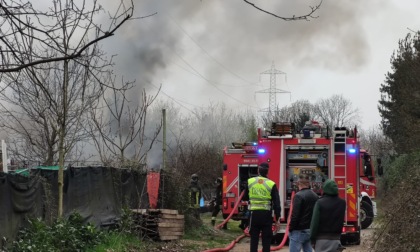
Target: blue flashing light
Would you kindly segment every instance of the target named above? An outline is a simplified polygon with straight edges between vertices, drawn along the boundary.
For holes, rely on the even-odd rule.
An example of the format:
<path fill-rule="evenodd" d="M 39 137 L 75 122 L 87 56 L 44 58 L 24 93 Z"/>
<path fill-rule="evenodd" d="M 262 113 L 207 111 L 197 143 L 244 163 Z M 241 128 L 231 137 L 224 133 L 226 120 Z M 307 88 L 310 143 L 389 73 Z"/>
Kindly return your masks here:
<path fill-rule="evenodd" d="M 349 153 L 353 154 L 356 153 L 356 149 L 354 148 L 350 148 L 348 149 Z"/>
<path fill-rule="evenodd" d="M 260 154 L 264 154 L 265 153 L 265 149 L 258 149 L 258 153 Z"/>

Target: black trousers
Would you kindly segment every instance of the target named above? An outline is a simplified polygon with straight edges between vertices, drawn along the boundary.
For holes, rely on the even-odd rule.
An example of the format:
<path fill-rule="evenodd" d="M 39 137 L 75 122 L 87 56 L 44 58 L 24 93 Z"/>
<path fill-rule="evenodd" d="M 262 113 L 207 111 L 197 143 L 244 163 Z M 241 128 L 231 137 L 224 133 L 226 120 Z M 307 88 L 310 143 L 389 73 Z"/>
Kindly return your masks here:
<path fill-rule="evenodd" d="M 213 211 L 212 212 L 212 217 L 217 217 L 218 214 L 220 210 L 220 204 L 216 204 L 214 207 Z"/>
<path fill-rule="evenodd" d="M 272 232 L 272 224 L 273 222 L 272 211 L 264 210 L 257 211 L 251 211 L 250 227 L 249 232 L 251 237 L 250 248 L 250 252 L 257 252 L 258 250 L 259 236 L 261 232 L 262 244 L 263 247 L 262 252 L 269 252 L 270 248 L 271 240 L 273 235 Z"/>

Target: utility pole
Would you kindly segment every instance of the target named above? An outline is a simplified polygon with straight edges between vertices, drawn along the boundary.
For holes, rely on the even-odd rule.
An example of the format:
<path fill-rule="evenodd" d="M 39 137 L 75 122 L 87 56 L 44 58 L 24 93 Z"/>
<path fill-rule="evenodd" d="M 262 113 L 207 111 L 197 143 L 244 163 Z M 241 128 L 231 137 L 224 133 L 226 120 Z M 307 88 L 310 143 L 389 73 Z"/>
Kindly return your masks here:
<path fill-rule="evenodd" d="M 160 171 L 161 177 L 161 184 L 162 192 L 166 191 L 164 189 L 165 179 L 167 171 L 166 162 L 166 109 L 162 109 L 162 120 L 163 128 L 162 135 L 163 133 L 162 146 L 162 158 L 163 158 L 162 162 L 163 162 L 162 166 L 162 170 Z M 161 208 L 164 208 L 164 193 L 162 193 L 161 196 Z"/>
<path fill-rule="evenodd" d="M 163 133 L 162 154 L 163 159 L 162 162 L 163 162 L 162 167 L 162 168 L 165 172 L 167 168 L 166 165 L 166 109 L 162 109 L 162 118 L 163 130 L 162 135 Z"/>
<path fill-rule="evenodd" d="M 271 88 L 258 91 L 255 93 L 268 93 L 269 95 L 269 107 L 266 109 L 261 110 L 264 112 L 268 112 L 270 114 L 268 115 L 273 115 L 277 110 L 276 94 L 279 93 L 290 93 L 292 92 L 276 88 L 276 75 L 285 75 L 285 80 L 287 80 L 286 77 L 287 77 L 286 73 L 276 69 L 275 68 L 274 62 L 273 61 L 271 68 L 271 69 L 265 71 L 260 74 L 269 74 L 270 76 L 270 87 Z"/>

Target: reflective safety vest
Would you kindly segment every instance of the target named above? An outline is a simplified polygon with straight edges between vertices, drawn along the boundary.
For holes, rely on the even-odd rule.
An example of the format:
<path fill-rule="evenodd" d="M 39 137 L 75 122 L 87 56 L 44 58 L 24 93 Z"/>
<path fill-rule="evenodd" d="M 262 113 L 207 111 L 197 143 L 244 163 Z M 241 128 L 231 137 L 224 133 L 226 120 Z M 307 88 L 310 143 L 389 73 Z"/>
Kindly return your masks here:
<path fill-rule="evenodd" d="M 191 184 L 189 187 L 190 206 L 190 207 L 195 208 L 200 208 L 200 203 L 201 191 L 201 187 L 200 187 L 197 185 Z"/>
<path fill-rule="evenodd" d="M 250 208 L 249 208 L 251 211 L 256 210 L 271 210 L 271 192 L 273 187 L 275 183 L 271 180 L 267 178 L 258 176 L 259 177 L 255 177 L 248 179 L 248 187 L 250 204 Z"/>

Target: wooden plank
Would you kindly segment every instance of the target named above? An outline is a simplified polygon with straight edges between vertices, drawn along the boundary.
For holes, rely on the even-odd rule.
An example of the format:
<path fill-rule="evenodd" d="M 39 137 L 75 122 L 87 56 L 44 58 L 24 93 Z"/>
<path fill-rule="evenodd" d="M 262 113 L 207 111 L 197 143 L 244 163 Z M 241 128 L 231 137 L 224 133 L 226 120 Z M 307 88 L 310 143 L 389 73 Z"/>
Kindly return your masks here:
<path fill-rule="evenodd" d="M 183 222 L 179 223 L 174 222 L 170 223 L 172 222 L 160 222 L 159 224 L 158 222 L 158 227 L 184 227 L 184 223 Z"/>
<path fill-rule="evenodd" d="M 183 231 L 179 231 L 175 232 L 171 231 L 166 231 L 164 232 L 159 232 L 159 235 L 160 237 L 165 236 L 182 236 L 184 234 Z"/>
<path fill-rule="evenodd" d="M 177 240 L 181 238 L 181 236 L 172 235 L 168 235 L 166 236 L 160 236 L 160 240 Z"/>
<path fill-rule="evenodd" d="M 142 213 L 147 212 L 153 214 L 157 213 L 168 214 L 178 214 L 178 210 L 170 209 L 132 209 L 132 211 Z"/>
<path fill-rule="evenodd" d="M 160 219 L 159 218 L 158 223 L 184 223 L 184 220 L 176 219 Z"/>
<path fill-rule="evenodd" d="M 164 216 L 178 216 L 178 218 L 184 218 L 184 215 L 180 214 L 178 214 L 178 210 L 166 209 L 132 209 L 130 210 L 134 213 L 150 215 L 155 215 L 160 214 Z"/>
<path fill-rule="evenodd" d="M 163 214 L 171 214 L 178 215 L 178 210 L 166 209 L 160 209 L 160 212 Z"/>
<path fill-rule="evenodd" d="M 159 234 L 169 232 L 174 232 L 174 233 L 178 232 L 182 232 L 182 233 L 184 232 L 184 228 L 182 227 L 165 227 L 163 228 L 158 228 L 158 230 Z"/>
<path fill-rule="evenodd" d="M 159 214 L 159 213 L 163 214 L 167 214 L 178 215 L 178 210 L 168 209 L 131 209 L 131 211 L 135 213 L 146 214 L 146 213 L 153 214 Z"/>
<path fill-rule="evenodd" d="M 162 214 L 160 217 L 160 218 L 165 219 L 184 219 L 184 215 L 180 215 L 168 214 Z"/>

